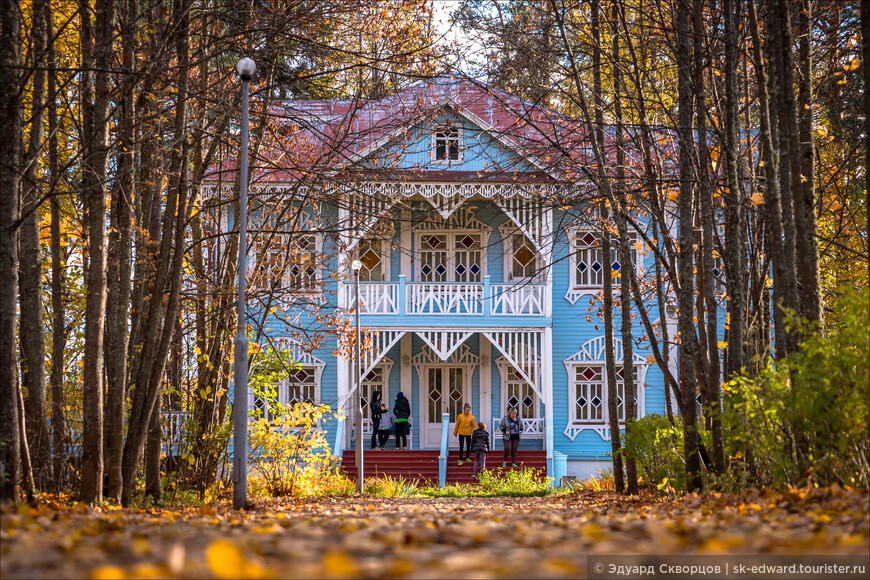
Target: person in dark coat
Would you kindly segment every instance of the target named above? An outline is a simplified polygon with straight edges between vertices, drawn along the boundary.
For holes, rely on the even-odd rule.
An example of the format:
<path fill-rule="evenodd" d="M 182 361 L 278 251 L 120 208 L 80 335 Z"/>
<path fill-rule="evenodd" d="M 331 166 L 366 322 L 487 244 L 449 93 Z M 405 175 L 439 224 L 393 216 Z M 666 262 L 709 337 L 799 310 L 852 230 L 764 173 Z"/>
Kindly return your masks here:
<path fill-rule="evenodd" d="M 378 444 L 378 433 L 382 412 L 382 393 L 379 391 L 374 391 L 369 404 L 370 412 L 370 417 L 372 426 L 371 445 L 370 449 L 374 449 Z"/>
<path fill-rule="evenodd" d="M 483 422 L 479 422 L 471 437 L 471 442 L 470 446 L 474 453 L 474 474 L 477 475 L 485 470 L 485 465 L 486 455 L 490 449 L 490 438 L 489 434 L 486 430 L 486 426 Z"/>
<path fill-rule="evenodd" d="M 393 410 L 396 421 L 396 449 L 407 449 L 407 429 L 411 412 L 410 408 L 410 404 L 408 400 L 400 390 L 397 395 Z"/>

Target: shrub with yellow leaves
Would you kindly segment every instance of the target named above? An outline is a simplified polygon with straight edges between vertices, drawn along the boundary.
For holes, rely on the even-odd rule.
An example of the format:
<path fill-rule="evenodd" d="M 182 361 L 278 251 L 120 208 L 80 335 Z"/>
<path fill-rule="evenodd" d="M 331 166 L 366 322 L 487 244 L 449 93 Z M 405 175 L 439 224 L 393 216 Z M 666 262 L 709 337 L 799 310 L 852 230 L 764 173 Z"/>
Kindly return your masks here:
<path fill-rule="evenodd" d="M 252 451 L 251 462 L 254 478 L 261 480 L 264 489 L 273 496 L 297 495 L 301 496 L 346 493 L 353 487 L 340 472 L 331 452 L 321 423 L 328 418 L 337 417 L 329 406 L 304 403 L 289 405 L 274 403 L 271 407 L 272 415 L 270 419 L 260 418 L 253 422 L 250 437 Z"/>

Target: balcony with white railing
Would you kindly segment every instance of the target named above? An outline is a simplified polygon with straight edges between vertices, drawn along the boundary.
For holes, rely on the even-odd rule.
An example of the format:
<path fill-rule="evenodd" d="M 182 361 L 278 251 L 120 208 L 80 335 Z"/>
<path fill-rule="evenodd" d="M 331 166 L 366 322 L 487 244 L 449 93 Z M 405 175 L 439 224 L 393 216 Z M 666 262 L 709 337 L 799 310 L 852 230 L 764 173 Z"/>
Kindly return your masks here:
<path fill-rule="evenodd" d="M 519 284 L 491 284 L 488 276 L 482 283 L 426 282 L 406 282 L 404 276 L 400 276 L 398 282 L 360 282 L 360 315 L 389 315 L 401 317 L 423 316 L 444 317 L 448 316 L 497 317 L 550 317 L 550 291 L 546 284 L 523 283 Z M 353 283 L 345 283 L 343 289 L 345 307 L 354 308 L 355 292 Z"/>

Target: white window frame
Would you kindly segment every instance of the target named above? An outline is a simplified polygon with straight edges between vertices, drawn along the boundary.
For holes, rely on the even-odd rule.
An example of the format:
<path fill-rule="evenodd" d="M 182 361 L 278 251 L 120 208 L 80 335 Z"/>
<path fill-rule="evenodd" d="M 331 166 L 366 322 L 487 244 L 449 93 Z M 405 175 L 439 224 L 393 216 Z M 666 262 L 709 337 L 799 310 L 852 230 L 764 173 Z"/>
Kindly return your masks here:
<path fill-rule="evenodd" d="M 430 137 L 430 159 L 433 164 L 437 164 L 450 165 L 463 163 L 464 157 L 464 129 L 461 123 L 453 123 L 448 126 L 435 127 Z M 449 145 L 451 141 L 456 141 L 457 147 L 457 159 L 449 159 Z M 445 158 L 441 159 L 437 158 L 437 147 L 440 140 L 445 141 Z M 456 131 L 456 136 L 448 135 L 443 137 L 445 130 L 451 131 Z"/>
<path fill-rule="evenodd" d="M 305 351 L 297 340 L 290 339 L 279 339 L 280 342 L 287 346 L 287 350 L 292 351 L 291 359 L 294 363 L 289 372 L 292 375 L 303 369 L 314 376 L 314 398 L 310 401 L 315 404 L 320 404 L 321 398 L 322 375 L 326 365 L 324 361 Z M 256 403 L 258 399 L 264 401 L 263 409 L 265 418 L 271 422 L 272 418 L 267 402 L 255 393 L 253 387 L 248 387 L 248 410 L 256 409 Z M 277 402 L 286 405 L 289 401 L 289 379 L 283 379 L 275 385 L 277 396 Z"/>
<path fill-rule="evenodd" d="M 434 235 L 447 235 L 447 246 L 446 275 L 444 281 L 426 281 L 432 283 L 482 283 L 484 278 L 487 274 L 487 265 L 488 257 L 487 253 L 488 237 L 488 232 L 474 229 L 434 229 L 416 232 L 415 246 L 418 250 L 415 252 L 416 264 L 414 270 L 414 281 L 424 281 L 422 277 L 422 256 L 427 244 L 425 238 Z M 479 282 L 465 282 L 456 280 L 456 247 L 460 240 L 467 235 L 480 236 L 480 247 L 481 257 L 479 267 Z"/>
<path fill-rule="evenodd" d="M 568 423 L 564 432 L 572 441 L 583 431 L 590 430 L 597 432 L 603 440 L 610 440 L 609 416 L 607 403 L 608 391 L 607 385 L 608 381 L 604 348 L 604 337 L 601 336 L 586 342 L 578 352 L 563 361 L 568 377 Z M 601 399 L 601 419 L 581 419 L 577 417 L 576 402 L 579 396 L 576 387 L 581 383 L 600 385 Z M 635 410 L 637 420 L 645 415 L 645 403 L 646 375 L 650 365 L 643 356 L 633 352 L 634 363 L 636 398 Z M 600 380 L 592 383 L 592 379 L 579 382 L 576 377 L 579 368 L 591 367 L 600 369 Z M 624 366 L 623 359 L 622 340 L 614 338 L 614 355 L 617 371 Z M 619 394 L 620 384 L 624 385 L 623 381 L 617 380 L 617 393 Z M 625 420 L 621 419 L 619 424 L 624 426 Z"/>
<path fill-rule="evenodd" d="M 577 249 L 576 241 L 581 240 L 585 235 L 590 234 L 594 235 L 600 244 L 602 237 L 600 228 L 590 225 L 578 225 L 568 229 L 569 261 L 569 283 L 565 299 L 573 305 L 584 296 L 598 294 L 603 288 L 604 276 L 609 274 L 613 271 L 612 264 L 608 265 L 601 264 L 602 268 L 601 274 L 601 284 L 577 284 Z M 636 243 L 641 240 L 636 236 L 631 236 L 630 241 L 636 276 L 641 276 L 643 272 L 643 253 L 637 250 Z M 622 279 L 622 264 L 620 263 L 620 274 L 613 278 L 613 292 L 619 291 Z M 613 252 L 618 252 L 618 245 L 612 247 L 611 254 L 614 261 L 618 261 L 618 256 L 614 257 Z M 611 235 L 611 243 L 618 239 L 616 236 Z M 592 268 L 592 263 L 588 268 Z"/>
<path fill-rule="evenodd" d="M 535 245 L 511 220 L 501 225 L 499 229 L 502 239 L 504 253 L 503 260 L 503 265 L 504 279 L 505 283 L 542 283 L 546 281 L 546 274 L 542 257 Z M 513 277 L 513 260 L 515 250 L 513 237 L 517 235 L 522 235 L 526 240 L 526 244 L 534 252 L 535 272 L 533 277 Z"/>
<path fill-rule="evenodd" d="M 382 273 L 382 280 L 378 281 L 368 280 L 364 279 L 361 269 L 360 282 L 389 282 L 391 279 L 391 266 L 390 259 L 392 240 L 386 238 L 382 238 L 374 236 L 366 236 L 359 241 L 355 249 L 356 259 L 361 260 L 365 253 L 363 249 L 365 245 L 373 241 L 380 242 L 381 246 L 379 254 L 380 254 Z"/>

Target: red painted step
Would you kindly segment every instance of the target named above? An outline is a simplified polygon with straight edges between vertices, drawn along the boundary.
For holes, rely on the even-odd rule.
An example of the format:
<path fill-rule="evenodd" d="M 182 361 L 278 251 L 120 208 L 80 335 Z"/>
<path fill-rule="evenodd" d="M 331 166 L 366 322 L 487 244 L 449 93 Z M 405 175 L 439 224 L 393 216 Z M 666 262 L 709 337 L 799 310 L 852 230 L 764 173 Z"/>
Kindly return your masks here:
<path fill-rule="evenodd" d="M 422 484 L 437 485 L 439 472 L 438 450 L 412 450 L 400 451 L 393 449 L 384 450 L 366 450 L 364 455 L 366 477 L 381 476 L 400 477 L 416 480 Z M 478 483 L 474 476 L 473 461 L 457 465 L 459 457 L 458 450 L 451 450 L 448 455 L 446 480 L 448 484 L 455 483 Z M 537 469 L 546 473 L 546 453 L 542 450 L 519 450 L 517 460 L 520 467 Z M 342 467 L 350 479 L 356 479 L 355 450 L 345 450 L 342 459 Z M 491 470 L 502 470 L 502 452 L 498 450 L 488 453 L 486 467 Z"/>

